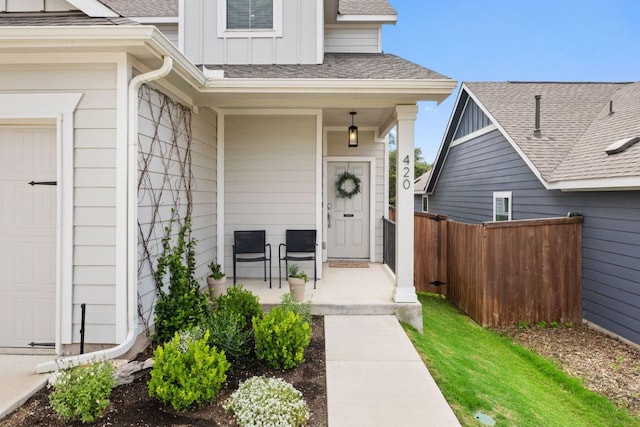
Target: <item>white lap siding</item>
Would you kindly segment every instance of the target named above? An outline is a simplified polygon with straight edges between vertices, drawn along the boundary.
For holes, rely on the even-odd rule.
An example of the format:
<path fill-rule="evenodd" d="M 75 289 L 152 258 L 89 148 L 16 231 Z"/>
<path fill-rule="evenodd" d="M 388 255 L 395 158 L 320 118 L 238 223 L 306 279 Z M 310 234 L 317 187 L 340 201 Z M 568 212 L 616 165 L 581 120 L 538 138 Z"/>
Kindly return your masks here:
<path fill-rule="evenodd" d="M 289 228 L 316 228 L 316 116 L 309 115 L 305 116 L 290 115 L 284 116 L 256 115 L 252 116 L 226 115 L 225 123 L 225 268 L 230 278 L 232 274 L 232 254 L 233 234 L 234 230 L 266 230 L 267 243 L 271 243 L 273 252 L 272 273 L 277 282 L 278 245 L 284 242 L 285 230 Z M 239 263 L 238 277 L 263 277 L 263 263 Z"/>

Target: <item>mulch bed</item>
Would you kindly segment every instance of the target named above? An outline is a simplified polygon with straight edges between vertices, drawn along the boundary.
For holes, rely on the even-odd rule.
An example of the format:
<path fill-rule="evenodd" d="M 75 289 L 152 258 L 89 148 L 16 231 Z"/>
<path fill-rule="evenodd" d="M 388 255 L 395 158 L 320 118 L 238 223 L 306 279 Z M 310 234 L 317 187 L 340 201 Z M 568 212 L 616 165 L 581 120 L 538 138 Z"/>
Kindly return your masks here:
<path fill-rule="evenodd" d="M 275 371 L 269 369 L 261 363 L 255 363 L 240 371 L 228 372 L 225 385 L 213 403 L 185 412 L 179 413 L 148 396 L 147 385 L 149 373 L 129 384 L 120 386 L 114 389 L 111 396 L 111 404 L 103 416 L 94 424 L 70 423 L 60 419 L 50 407 L 48 399 L 49 392 L 46 387 L 38 392 L 21 407 L 0 421 L 0 427 L 29 426 L 175 426 L 237 426 L 232 416 L 224 411 L 220 404 L 237 389 L 240 382 L 254 376 L 262 375 L 282 378 L 290 383 L 303 394 L 312 414 L 308 426 L 327 427 L 326 372 L 324 337 L 324 318 L 320 316 L 313 316 L 311 342 L 305 353 L 305 362 L 290 371 Z M 137 358 L 142 361 L 151 355 L 148 350 Z"/>

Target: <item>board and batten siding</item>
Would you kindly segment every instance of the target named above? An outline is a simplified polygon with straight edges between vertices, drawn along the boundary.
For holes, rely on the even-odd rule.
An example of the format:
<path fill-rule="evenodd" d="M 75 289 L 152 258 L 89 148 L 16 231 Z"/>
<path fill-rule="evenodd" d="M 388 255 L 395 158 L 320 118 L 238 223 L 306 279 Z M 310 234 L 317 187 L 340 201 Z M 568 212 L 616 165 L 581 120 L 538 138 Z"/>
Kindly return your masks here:
<path fill-rule="evenodd" d="M 282 37 L 262 37 L 258 30 L 255 37 L 218 37 L 218 2 L 198 0 L 184 2 L 184 19 L 185 55 L 196 64 L 316 64 L 318 41 L 323 29 L 318 27 L 317 0 L 293 1 L 283 0 L 282 5 Z"/>
<path fill-rule="evenodd" d="M 429 212 L 443 214 L 456 221 L 476 223 L 492 220 L 492 191 L 512 191 L 512 212 L 514 220 L 565 216 L 570 212 L 583 214 L 583 318 L 624 338 L 640 344 L 640 191 L 562 192 L 558 190 L 546 190 L 524 162 L 501 134 L 496 130 L 451 148 L 434 191 L 429 197 Z"/>
<path fill-rule="evenodd" d="M 147 232 L 152 228 L 148 245 L 155 268 L 155 261 L 162 250 L 162 239 L 177 196 L 179 217 L 183 220 L 186 212 L 186 192 L 183 184 L 178 184 L 181 180 L 182 172 L 179 165 L 186 155 L 187 140 L 183 124 L 177 125 L 178 133 L 177 144 L 180 154 L 172 144 L 173 130 L 166 108 L 159 123 L 155 148 L 149 148 L 157 126 L 155 122 L 159 116 L 162 95 L 158 92 L 150 91 L 153 113 L 145 101 L 140 102 L 139 117 L 139 134 L 140 148 L 145 154 L 138 157 L 151 159 L 148 164 L 148 174 L 152 189 L 145 184 L 138 196 L 138 219 L 141 229 Z M 216 135 L 217 121 L 214 112 L 202 107 L 198 113 L 191 113 L 191 120 L 188 124 L 191 129 L 192 140 L 191 147 L 191 164 L 187 166 L 185 174 L 192 173 L 192 236 L 198 241 L 195 247 L 196 261 L 195 277 L 199 279 L 203 289 L 206 285 L 205 277 L 208 271 L 208 264 L 216 257 L 216 224 L 217 174 Z M 138 285 L 143 321 L 148 325 L 153 325 L 153 309 L 156 296 L 155 281 L 148 262 L 139 259 Z M 172 115 L 176 123 L 180 123 L 179 116 L 174 108 Z M 179 230 L 175 223 L 171 232 L 177 234 Z M 158 217 L 154 218 L 155 206 L 158 206 Z M 139 242 L 139 254 L 143 253 L 141 240 Z"/>
<path fill-rule="evenodd" d="M 226 115 L 225 119 L 225 184 L 225 263 L 224 267 L 230 280 L 233 274 L 232 261 L 233 234 L 235 230 L 265 230 L 267 242 L 272 245 L 272 274 L 277 283 L 278 271 L 278 244 L 284 243 L 285 229 L 316 229 L 316 159 L 317 136 L 315 115 Z M 259 262 L 238 264 L 238 277 L 263 277 L 263 264 Z"/>
<path fill-rule="evenodd" d="M 382 217 L 385 211 L 384 200 L 385 183 L 384 182 L 385 158 L 385 143 L 374 142 L 374 134 L 372 131 L 360 130 L 358 135 L 359 145 L 357 148 L 349 148 L 347 145 L 348 136 L 346 131 L 331 131 L 327 132 L 327 155 L 330 157 L 362 157 L 375 158 L 375 196 L 374 207 L 375 235 L 371 237 L 375 239 L 375 259 L 371 262 L 382 262 L 383 240 Z M 334 185 L 334 183 L 329 182 L 328 185 Z"/>
<path fill-rule="evenodd" d="M 338 53 L 381 53 L 380 39 L 381 41 L 380 26 L 356 26 L 336 25 L 334 26 L 326 26 L 324 42 L 325 46 L 325 52 Z"/>
<path fill-rule="evenodd" d="M 25 93 L 62 92 L 84 93 L 75 112 L 74 183 L 73 280 L 73 342 L 80 342 L 80 304 L 87 303 L 85 343 L 115 343 L 116 217 L 115 201 L 116 192 L 116 64 L 77 64 L 73 65 L 25 65 L 0 68 L 0 90 Z"/>

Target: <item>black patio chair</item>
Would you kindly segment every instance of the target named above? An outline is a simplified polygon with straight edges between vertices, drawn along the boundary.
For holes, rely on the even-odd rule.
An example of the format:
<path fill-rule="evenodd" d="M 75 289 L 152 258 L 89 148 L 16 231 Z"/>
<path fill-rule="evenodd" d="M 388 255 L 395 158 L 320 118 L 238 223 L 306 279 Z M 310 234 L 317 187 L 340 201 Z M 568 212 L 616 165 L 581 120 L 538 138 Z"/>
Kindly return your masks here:
<path fill-rule="evenodd" d="M 236 262 L 264 262 L 264 280 L 266 283 L 267 277 L 267 260 L 269 264 L 269 287 L 271 288 L 272 284 L 271 275 L 271 245 L 266 242 L 266 235 L 265 230 L 254 230 L 250 231 L 234 231 L 233 260 L 233 283 L 236 284 Z M 253 255 L 248 257 L 238 255 Z"/>
<path fill-rule="evenodd" d="M 316 289 L 317 272 L 316 259 L 316 229 L 312 230 L 286 230 L 286 243 L 279 244 L 279 287 L 281 287 L 282 271 L 281 266 L 283 259 L 285 262 L 285 276 L 288 271 L 288 261 L 313 261 L 314 271 L 314 289 Z"/>

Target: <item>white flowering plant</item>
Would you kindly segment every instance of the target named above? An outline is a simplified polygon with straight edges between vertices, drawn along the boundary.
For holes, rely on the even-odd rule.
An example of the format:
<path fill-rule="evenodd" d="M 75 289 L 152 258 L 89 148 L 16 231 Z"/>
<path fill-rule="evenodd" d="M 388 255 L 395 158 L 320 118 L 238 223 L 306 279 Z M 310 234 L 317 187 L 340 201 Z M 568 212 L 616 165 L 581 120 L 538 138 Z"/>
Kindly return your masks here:
<path fill-rule="evenodd" d="M 55 412 L 65 420 L 79 420 L 83 423 L 90 423 L 96 421 L 103 413 L 110 403 L 109 397 L 115 382 L 113 365 L 107 361 L 102 361 L 58 371 L 56 380 L 53 386 L 53 390 L 49 396 L 50 405 Z"/>
<path fill-rule="evenodd" d="M 309 419 L 310 412 L 301 392 L 295 389 L 292 385 L 280 378 L 269 378 L 262 376 L 251 378 L 241 383 L 239 387 L 223 404 L 223 408 L 229 412 L 233 413 L 236 421 L 240 427 L 297 427 L 304 426 Z"/>

